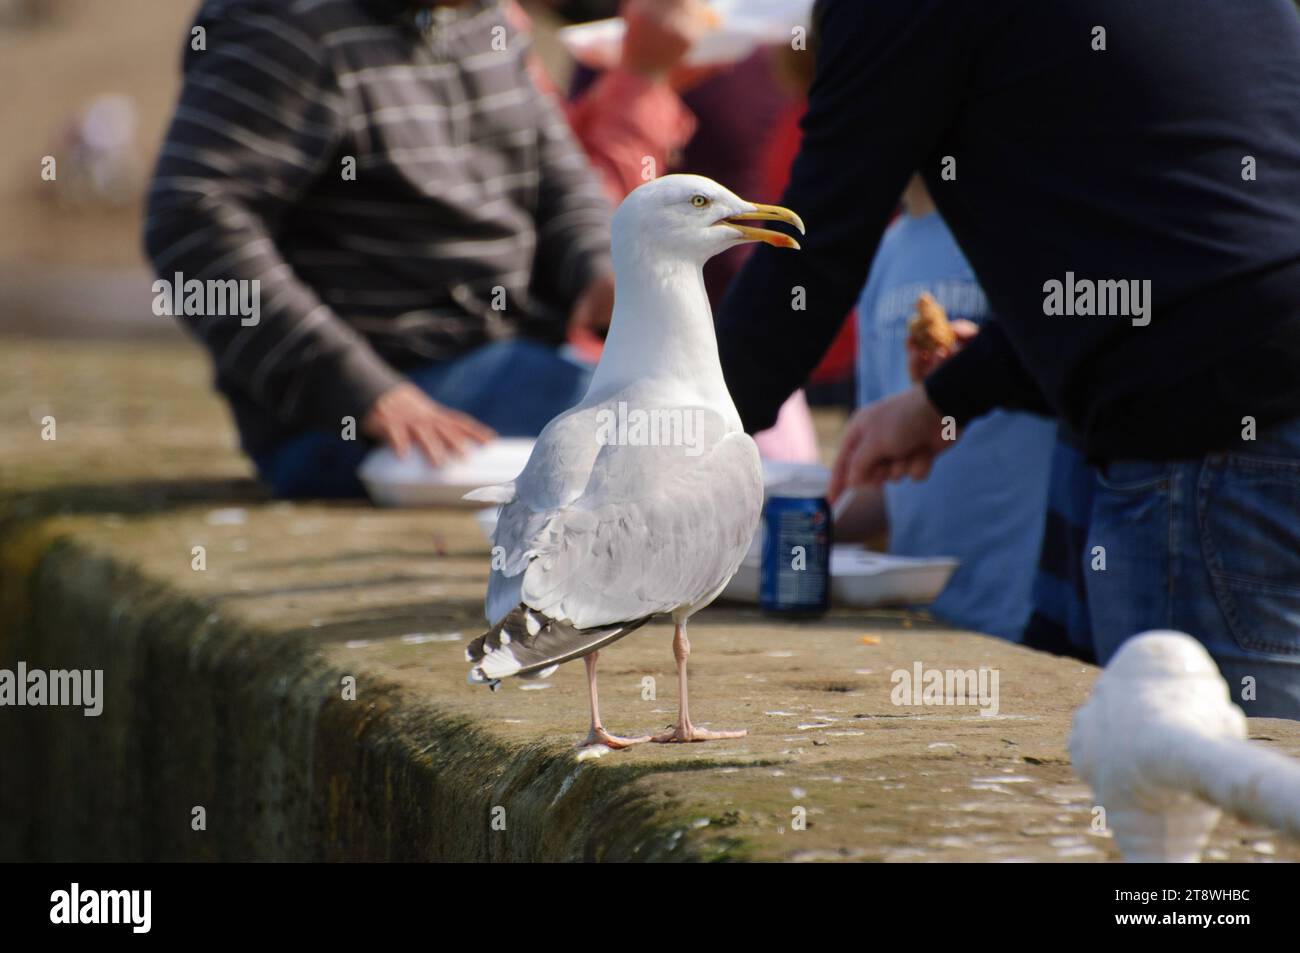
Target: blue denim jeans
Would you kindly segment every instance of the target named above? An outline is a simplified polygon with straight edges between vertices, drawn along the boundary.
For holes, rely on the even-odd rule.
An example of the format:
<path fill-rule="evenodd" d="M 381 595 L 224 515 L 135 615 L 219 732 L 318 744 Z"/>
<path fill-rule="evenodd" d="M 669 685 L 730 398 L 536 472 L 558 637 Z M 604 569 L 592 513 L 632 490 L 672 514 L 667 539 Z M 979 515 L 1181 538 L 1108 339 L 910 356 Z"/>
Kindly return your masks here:
<path fill-rule="evenodd" d="M 1082 451 L 1058 436 L 1052 455 L 1048 488 L 1048 505 L 1037 569 L 1033 585 L 1032 613 L 1023 635 L 1023 645 L 1045 651 L 1095 662 L 1095 653 L 1087 602 L 1087 579 L 1090 561 L 1080 558 L 1087 550 L 1087 537 L 1093 503 L 1096 478 Z"/>
<path fill-rule="evenodd" d="M 408 373 L 409 379 L 437 402 L 467 413 L 507 437 L 536 436 L 552 418 L 582 400 L 591 378 L 591 367 L 568 358 L 554 348 L 533 341 L 518 339 L 485 345 L 457 359 L 429 365 Z M 355 471 L 374 445 L 363 439 L 345 441 L 338 432 L 311 431 L 297 435 L 275 449 L 253 459 L 260 476 L 280 498 L 348 498 L 366 495 Z"/>
<path fill-rule="evenodd" d="M 1233 700 L 1249 715 L 1300 719 L 1300 418 L 1273 426 L 1225 451 L 1179 461 L 1114 461 L 1098 469 L 1085 560 L 1091 568 L 1096 546 L 1105 547 L 1105 570 L 1086 569 L 1088 601 L 1098 660 L 1104 664 L 1128 637 L 1156 627 L 1184 631 L 1202 641 L 1221 669 Z M 1255 699 L 1251 701 L 1244 685 L 1253 678 Z"/>

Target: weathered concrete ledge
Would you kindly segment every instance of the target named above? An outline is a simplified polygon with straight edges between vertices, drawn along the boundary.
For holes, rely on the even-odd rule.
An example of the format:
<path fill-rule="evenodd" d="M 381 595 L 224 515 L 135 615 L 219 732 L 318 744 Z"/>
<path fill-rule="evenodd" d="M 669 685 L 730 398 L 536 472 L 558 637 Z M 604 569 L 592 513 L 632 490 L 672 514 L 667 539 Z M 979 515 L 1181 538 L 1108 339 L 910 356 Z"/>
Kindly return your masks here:
<path fill-rule="evenodd" d="M 1117 858 L 1110 838 L 1092 829 L 1092 799 L 1071 770 L 1064 745 L 1071 711 L 1087 695 L 1095 669 L 893 613 L 839 614 L 811 626 L 773 622 L 748 609 L 710 608 L 693 626 L 696 717 L 711 725 L 750 727 L 743 741 L 676 747 L 647 746 L 580 762 L 570 745 L 586 728 L 581 666 L 566 666 L 541 690 L 508 683 L 496 695 L 464 684 L 463 644 L 479 626 L 488 549 L 468 514 L 271 503 L 247 480 L 198 354 L 172 348 L 149 351 L 40 346 L 1 349 L 0 502 L 0 667 L 103 669 L 103 715 L 87 719 L 79 709 L 0 708 L 0 859 L 135 860 L 1101 860 Z M 668 626 L 650 626 L 601 654 L 602 703 L 610 730 L 633 733 L 667 724 L 676 706 Z M 998 670 L 999 711 L 892 704 L 890 674 L 919 662 L 928 668 Z M 1300 847 L 1257 828 L 1226 820 L 1212 840 L 1210 860 L 1300 859 Z M 1294 757 L 1300 755 L 1300 724 L 1257 719 L 1251 733 Z M 38 422 L 48 410 L 60 420 L 57 441 L 40 442 Z M 206 830 L 191 829 L 196 806 L 206 811 Z M 194 546 L 204 547 L 205 568 L 194 569 Z M 356 679 L 355 701 L 344 697 L 348 677 Z"/>
<path fill-rule="evenodd" d="M 143 860 L 537 860 L 697 858 L 700 853 L 677 851 L 681 825 L 634 782 L 646 768 L 628 765 L 584 772 L 564 744 L 511 744 L 465 715 L 423 703 L 376 671 L 336 664 L 303 630 L 273 633 L 243 621 L 231 620 L 76 537 L 76 518 L 8 525 L 0 534 L 4 619 L 0 642 L 5 659 L 25 659 L 29 669 L 90 668 L 105 671 L 104 710 L 90 719 L 79 709 L 8 709 L 0 719 L 0 760 L 4 765 L 0 858 L 10 859 Z M 739 845 L 724 837 L 711 844 L 703 856 L 731 855 Z M 196 805 L 206 811 L 206 831 L 195 832 L 190 824 Z M 345 700 L 341 688 L 346 675 L 357 678 L 356 700 Z M 504 831 L 491 826 L 497 805 L 506 807 Z"/>

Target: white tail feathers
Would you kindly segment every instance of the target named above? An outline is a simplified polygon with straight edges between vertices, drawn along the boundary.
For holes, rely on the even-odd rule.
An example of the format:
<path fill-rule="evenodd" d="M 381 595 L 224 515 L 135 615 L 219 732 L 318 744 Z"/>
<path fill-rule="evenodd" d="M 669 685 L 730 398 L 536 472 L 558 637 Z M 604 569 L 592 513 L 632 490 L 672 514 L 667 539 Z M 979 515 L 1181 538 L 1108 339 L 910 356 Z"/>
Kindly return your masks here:
<path fill-rule="evenodd" d="M 514 500 L 516 493 L 515 481 L 506 483 L 487 486 L 474 489 L 463 495 L 462 500 L 499 504 L 505 504 Z"/>

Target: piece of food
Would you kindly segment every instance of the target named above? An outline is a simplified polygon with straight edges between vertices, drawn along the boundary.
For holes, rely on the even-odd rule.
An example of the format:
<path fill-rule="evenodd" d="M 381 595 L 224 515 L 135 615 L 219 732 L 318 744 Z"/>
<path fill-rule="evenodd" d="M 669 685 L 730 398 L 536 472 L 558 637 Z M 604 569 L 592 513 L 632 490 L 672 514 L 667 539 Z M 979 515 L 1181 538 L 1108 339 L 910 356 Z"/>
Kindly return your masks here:
<path fill-rule="evenodd" d="M 956 343 L 957 338 L 943 309 L 929 293 L 924 293 L 917 299 L 915 313 L 909 320 L 907 326 L 910 340 L 921 352 L 928 353 L 953 347 Z"/>

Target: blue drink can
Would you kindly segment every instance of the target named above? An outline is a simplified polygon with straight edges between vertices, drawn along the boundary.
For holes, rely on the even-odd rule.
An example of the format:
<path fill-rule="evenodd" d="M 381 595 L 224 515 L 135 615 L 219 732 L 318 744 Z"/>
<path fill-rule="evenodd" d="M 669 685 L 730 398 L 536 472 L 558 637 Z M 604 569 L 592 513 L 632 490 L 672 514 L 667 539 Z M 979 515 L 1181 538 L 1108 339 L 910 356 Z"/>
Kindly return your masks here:
<path fill-rule="evenodd" d="M 764 537 L 761 564 L 759 602 L 761 610 L 772 614 L 806 616 L 820 615 L 829 608 L 831 582 L 830 571 L 831 529 L 830 507 L 826 498 L 819 496 L 770 496 L 766 501 L 763 514 Z"/>

